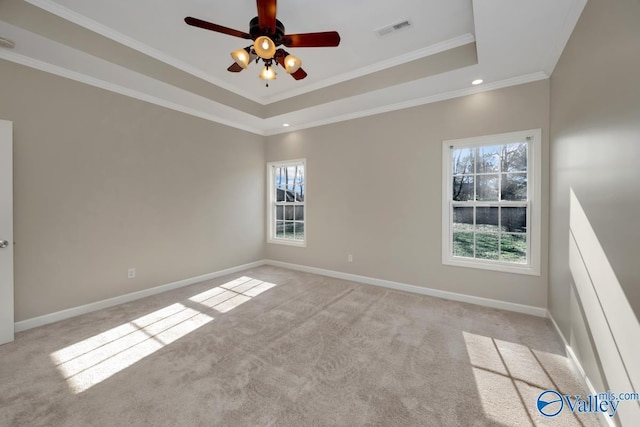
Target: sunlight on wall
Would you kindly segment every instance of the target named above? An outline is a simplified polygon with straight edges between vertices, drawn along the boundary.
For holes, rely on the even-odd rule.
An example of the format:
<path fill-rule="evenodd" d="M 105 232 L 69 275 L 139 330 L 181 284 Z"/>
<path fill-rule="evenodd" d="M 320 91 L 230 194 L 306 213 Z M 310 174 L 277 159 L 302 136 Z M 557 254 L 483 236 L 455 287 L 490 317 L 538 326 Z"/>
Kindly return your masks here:
<path fill-rule="evenodd" d="M 228 312 L 276 285 L 245 276 L 203 292 L 182 303 L 176 303 L 59 350 L 50 355 L 52 360 L 74 393 L 80 393 L 99 383 L 210 322 L 215 319 L 204 312 L 212 309 L 220 313 Z"/>
<path fill-rule="evenodd" d="M 622 392 L 640 390 L 640 384 L 640 324 L 629 303 L 601 244 L 583 208 L 573 190 L 570 188 L 570 226 L 569 257 L 570 269 L 576 288 L 577 294 L 583 309 L 609 388 Z M 640 419 L 640 405 L 624 405 L 618 413 L 623 424 L 632 423 Z"/>
<path fill-rule="evenodd" d="M 542 391 L 553 389 L 566 394 L 580 393 L 575 382 L 564 373 L 572 369 L 569 360 L 563 356 L 532 349 L 524 345 L 500 340 L 463 331 L 463 335 L 483 410 L 487 418 L 501 425 L 507 426 L 544 425 L 550 421 L 536 410 L 537 398 Z M 554 425 L 571 426 L 581 426 L 585 425 L 571 411 L 564 411 L 552 419 Z"/>

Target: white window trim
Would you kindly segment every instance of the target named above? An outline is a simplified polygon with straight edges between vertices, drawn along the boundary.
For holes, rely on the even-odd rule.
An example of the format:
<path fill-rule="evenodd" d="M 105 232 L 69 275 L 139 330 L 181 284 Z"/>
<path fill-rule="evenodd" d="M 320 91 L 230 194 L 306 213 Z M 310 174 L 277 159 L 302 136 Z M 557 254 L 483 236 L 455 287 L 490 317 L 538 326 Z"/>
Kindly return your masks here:
<path fill-rule="evenodd" d="M 267 163 L 267 210 L 268 214 L 267 237 L 267 243 L 300 247 L 306 247 L 307 243 L 307 235 L 308 214 L 306 206 L 308 195 L 308 184 L 306 158 L 272 162 Z M 277 239 L 275 236 L 275 231 L 274 227 L 275 223 L 275 201 L 274 171 L 277 167 L 292 165 L 301 163 L 304 167 L 305 195 L 303 204 L 304 208 L 304 239 L 301 241 L 290 239 Z"/>
<path fill-rule="evenodd" d="M 442 263 L 446 265 L 531 275 L 540 276 L 541 248 L 541 181 L 542 177 L 541 128 L 523 131 L 444 141 L 442 146 L 443 160 L 442 213 Z M 527 162 L 528 179 L 527 186 L 530 209 L 527 220 L 528 240 L 528 264 L 518 264 L 489 260 L 471 259 L 453 256 L 452 211 L 451 207 L 452 181 L 452 172 L 451 147 L 463 147 L 506 143 L 528 137 L 532 138 L 528 146 Z"/>

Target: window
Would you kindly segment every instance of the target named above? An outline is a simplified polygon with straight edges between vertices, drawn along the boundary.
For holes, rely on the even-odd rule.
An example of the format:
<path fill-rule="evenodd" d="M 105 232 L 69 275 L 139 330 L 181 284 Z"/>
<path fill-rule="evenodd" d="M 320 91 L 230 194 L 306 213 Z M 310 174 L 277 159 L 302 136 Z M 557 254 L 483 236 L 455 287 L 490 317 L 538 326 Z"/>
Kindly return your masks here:
<path fill-rule="evenodd" d="M 541 130 L 534 130 L 443 142 L 443 264 L 527 274 L 539 275 L 540 243 L 540 185 L 541 173 L 540 160 Z"/>
<path fill-rule="evenodd" d="M 306 181 L 305 177 L 306 161 L 302 159 L 289 161 L 268 163 L 268 188 L 269 202 L 268 208 L 269 216 L 269 235 L 268 242 L 299 246 L 306 246 L 305 217 Z"/>

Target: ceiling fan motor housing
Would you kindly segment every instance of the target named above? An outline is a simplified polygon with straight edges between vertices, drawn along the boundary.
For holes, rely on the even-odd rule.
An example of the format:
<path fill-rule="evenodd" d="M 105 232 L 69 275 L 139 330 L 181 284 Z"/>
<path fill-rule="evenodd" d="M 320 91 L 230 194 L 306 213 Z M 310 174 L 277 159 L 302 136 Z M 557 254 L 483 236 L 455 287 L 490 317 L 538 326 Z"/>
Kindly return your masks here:
<path fill-rule="evenodd" d="M 267 32 L 262 31 L 259 25 L 259 19 L 257 16 L 250 21 L 250 33 L 254 40 L 260 36 L 269 36 L 277 47 L 282 44 L 282 38 L 285 33 L 285 28 L 281 21 L 276 19 L 276 27 L 274 35 Z"/>

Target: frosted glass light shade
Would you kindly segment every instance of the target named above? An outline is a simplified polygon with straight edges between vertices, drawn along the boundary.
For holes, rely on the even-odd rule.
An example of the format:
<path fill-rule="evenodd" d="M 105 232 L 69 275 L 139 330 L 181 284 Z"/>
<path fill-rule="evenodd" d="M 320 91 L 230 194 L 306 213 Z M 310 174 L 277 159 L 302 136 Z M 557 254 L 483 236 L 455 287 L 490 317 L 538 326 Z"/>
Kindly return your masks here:
<path fill-rule="evenodd" d="M 276 79 L 276 74 L 273 68 L 274 67 L 264 66 L 259 75 L 260 78 L 267 81 Z"/>
<path fill-rule="evenodd" d="M 290 74 L 294 73 L 299 70 L 302 64 L 302 61 L 298 58 L 293 55 L 289 55 L 285 57 L 284 63 L 286 72 Z"/>
<path fill-rule="evenodd" d="M 235 51 L 231 53 L 231 56 L 238 65 L 245 69 L 247 68 L 249 64 L 250 58 L 249 52 L 248 52 L 243 48 Z"/>
<path fill-rule="evenodd" d="M 265 36 L 260 36 L 255 40 L 254 45 L 254 50 L 258 56 L 264 59 L 271 59 L 275 55 L 276 47 L 274 43 L 269 37 Z"/>

